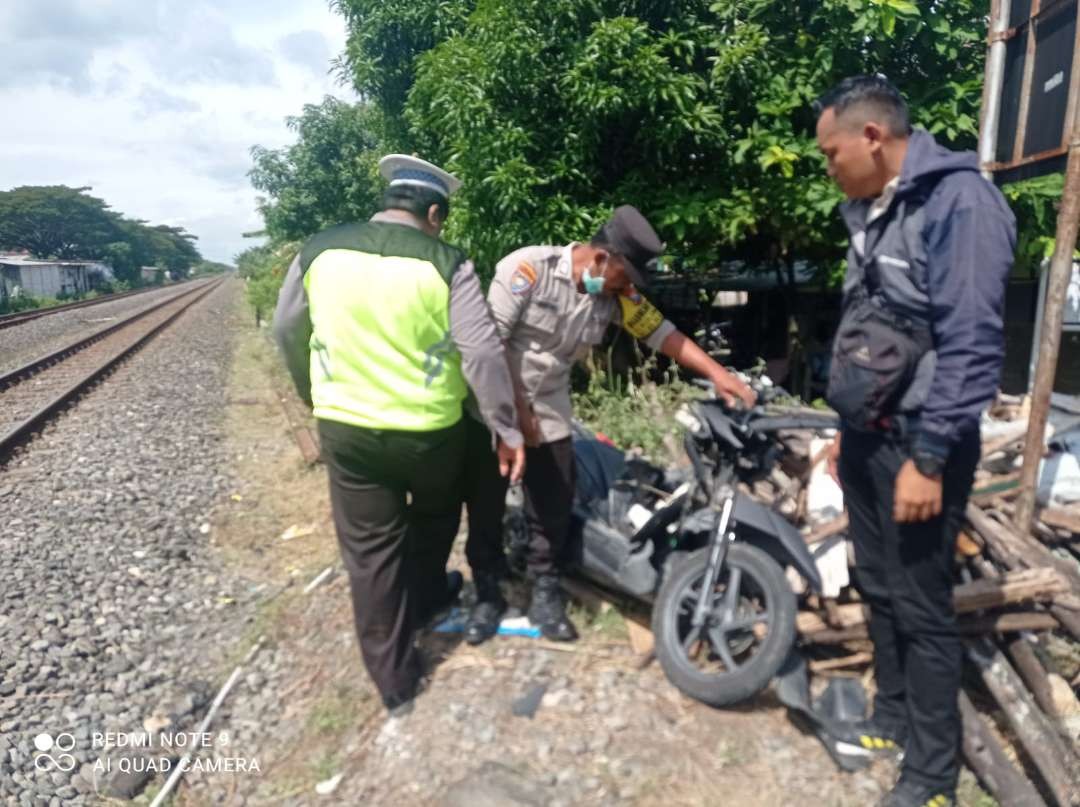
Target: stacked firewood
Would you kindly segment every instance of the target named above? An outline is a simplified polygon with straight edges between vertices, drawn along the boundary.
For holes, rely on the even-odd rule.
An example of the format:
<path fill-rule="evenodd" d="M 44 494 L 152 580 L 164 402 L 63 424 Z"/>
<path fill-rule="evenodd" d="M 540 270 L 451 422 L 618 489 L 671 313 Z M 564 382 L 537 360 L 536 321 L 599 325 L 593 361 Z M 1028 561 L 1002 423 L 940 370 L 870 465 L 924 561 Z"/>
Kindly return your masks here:
<path fill-rule="evenodd" d="M 956 549 L 958 580 L 954 599 L 966 648 L 965 688 L 960 702 L 965 726 L 964 757 L 983 785 L 1002 805 L 1080 805 L 1080 705 L 1075 694 L 1080 685 L 1080 503 L 1043 507 L 1031 529 L 1019 529 L 1013 521 L 1013 503 L 1020 490 L 1017 468 L 1026 430 L 1025 400 L 1001 398 L 990 414 L 995 427 L 985 430 L 981 462 Z M 810 595 L 798 619 L 798 630 L 813 672 L 834 674 L 863 674 L 868 678 L 873 656 L 867 633 L 867 610 L 850 584 L 831 597 Z M 812 549 L 844 540 L 848 518 L 842 513 L 815 522 L 807 508 L 807 486 L 817 466 L 824 461 L 823 442 L 795 432 L 788 439 L 789 456 L 782 467 L 752 489 L 755 496 L 775 506 L 800 525 Z M 1071 428 L 1066 407 L 1064 428 Z"/>

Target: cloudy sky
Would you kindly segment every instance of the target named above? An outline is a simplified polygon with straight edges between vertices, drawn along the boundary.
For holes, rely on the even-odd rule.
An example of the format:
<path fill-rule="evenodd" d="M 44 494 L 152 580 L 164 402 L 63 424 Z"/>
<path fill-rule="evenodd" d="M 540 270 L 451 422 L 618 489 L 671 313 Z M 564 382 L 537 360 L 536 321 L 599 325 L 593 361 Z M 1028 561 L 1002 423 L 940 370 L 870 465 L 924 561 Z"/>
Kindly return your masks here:
<path fill-rule="evenodd" d="M 293 140 L 284 119 L 327 94 L 352 97 L 329 73 L 330 59 L 342 50 L 345 38 L 343 21 L 328 10 L 327 0 L 0 0 L 0 191 L 21 185 L 63 184 L 94 187 L 92 192 L 129 217 L 185 227 L 200 238 L 198 246 L 206 258 L 228 261 L 252 242 L 241 235 L 262 226 L 255 209 L 255 194 L 246 177 L 252 144 L 279 147 Z"/>

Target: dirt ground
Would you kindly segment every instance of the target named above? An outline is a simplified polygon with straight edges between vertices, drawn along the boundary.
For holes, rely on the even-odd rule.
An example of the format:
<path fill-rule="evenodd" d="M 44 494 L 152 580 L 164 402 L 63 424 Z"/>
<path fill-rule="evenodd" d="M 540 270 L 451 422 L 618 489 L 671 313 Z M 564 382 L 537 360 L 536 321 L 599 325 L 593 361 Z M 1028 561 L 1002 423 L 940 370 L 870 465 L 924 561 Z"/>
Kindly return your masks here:
<path fill-rule="evenodd" d="M 884 760 L 861 774 L 841 774 L 817 740 L 799 730 L 770 693 L 736 709 L 714 710 L 680 695 L 654 663 L 641 670 L 618 611 L 573 606 L 582 641 L 566 647 L 532 639 L 500 637 L 472 649 L 450 634 L 426 634 L 422 641 L 435 672 L 411 715 L 388 721 L 362 665 L 353 632 L 347 582 L 340 569 L 322 466 L 306 466 L 292 437 L 279 395 L 291 388 L 264 332 L 251 327 L 238 340 L 227 414 L 237 491 L 219 507 L 212 531 L 224 564 L 240 568 L 260 591 L 260 606 L 247 619 L 247 631 L 228 652 L 222 675 L 242 663 L 241 682 L 229 695 L 212 728 L 233 734 L 260 771 L 185 776 L 174 803 L 188 807 L 207 805 L 501 805 L 786 805 L 796 803 L 842 807 L 872 804 L 891 786 L 896 768 Z M 540 686 L 546 689 L 534 718 L 514 716 L 511 705 Z M 961 805 L 993 805 L 965 772 Z M 304 588 L 329 566 L 333 575 L 305 594 Z M 459 542 L 451 563 L 468 574 Z"/>

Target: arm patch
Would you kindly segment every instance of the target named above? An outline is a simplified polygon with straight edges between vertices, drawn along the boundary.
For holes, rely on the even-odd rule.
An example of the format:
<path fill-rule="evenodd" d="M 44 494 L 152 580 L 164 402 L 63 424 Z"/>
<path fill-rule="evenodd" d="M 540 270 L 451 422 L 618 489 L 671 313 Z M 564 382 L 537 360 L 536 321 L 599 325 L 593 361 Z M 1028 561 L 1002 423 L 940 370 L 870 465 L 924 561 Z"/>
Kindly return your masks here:
<path fill-rule="evenodd" d="M 637 339 L 644 340 L 653 334 L 665 321 L 661 312 L 636 290 L 631 296 L 622 296 L 618 297 L 621 310 L 623 328 Z"/>
<path fill-rule="evenodd" d="M 535 269 L 528 262 L 522 262 L 515 271 L 511 278 L 510 289 L 513 294 L 518 295 L 523 295 L 528 293 L 535 284 L 537 277 Z"/>

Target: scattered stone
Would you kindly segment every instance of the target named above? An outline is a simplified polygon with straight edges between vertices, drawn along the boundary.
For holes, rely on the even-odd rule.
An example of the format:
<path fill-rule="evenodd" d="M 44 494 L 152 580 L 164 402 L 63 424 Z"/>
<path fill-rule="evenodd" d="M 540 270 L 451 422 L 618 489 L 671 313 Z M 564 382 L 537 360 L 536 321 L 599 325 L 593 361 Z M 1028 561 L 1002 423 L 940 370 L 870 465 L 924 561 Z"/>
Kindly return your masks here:
<path fill-rule="evenodd" d="M 340 773 L 329 779 L 318 783 L 315 787 L 316 793 L 321 796 L 327 796 L 334 793 L 343 779 L 345 775 Z"/>
<path fill-rule="evenodd" d="M 541 684 L 531 688 L 526 694 L 512 702 L 512 715 L 520 717 L 533 718 L 541 704 L 546 700 L 545 694 L 546 690 L 546 686 Z"/>

